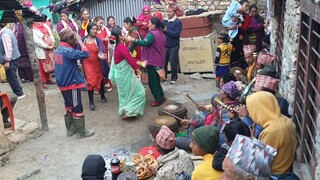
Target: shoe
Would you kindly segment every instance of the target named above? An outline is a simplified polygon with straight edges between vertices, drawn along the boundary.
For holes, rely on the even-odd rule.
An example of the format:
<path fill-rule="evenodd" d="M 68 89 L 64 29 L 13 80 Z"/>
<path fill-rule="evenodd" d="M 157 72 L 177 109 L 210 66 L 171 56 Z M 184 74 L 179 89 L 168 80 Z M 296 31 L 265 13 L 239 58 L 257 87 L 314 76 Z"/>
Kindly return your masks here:
<path fill-rule="evenodd" d="M 171 79 L 170 84 L 176 84 L 176 81 L 178 80 L 172 80 Z"/>
<path fill-rule="evenodd" d="M 28 81 L 25 79 L 21 79 L 21 83 L 26 83 Z"/>
<path fill-rule="evenodd" d="M 99 91 L 94 90 L 94 94 L 97 95 L 101 94 L 100 93 Z"/>
<path fill-rule="evenodd" d="M 70 137 L 76 134 L 76 130 L 74 125 L 73 118 L 71 114 L 67 114 L 65 116 L 64 115 L 65 125 L 67 129 L 67 137 Z"/>
<path fill-rule="evenodd" d="M 50 80 L 45 83 L 48 85 L 53 85 L 57 83 L 51 80 Z"/>
<path fill-rule="evenodd" d="M 49 86 L 45 84 L 43 84 L 42 87 L 44 89 L 49 89 Z"/>
<path fill-rule="evenodd" d="M 83 116 L 76 118 L 73 117 L 73 120 L 76 131 L 76 138 L 79 139 L 93 136 L 95 133 L 94 131 L 90 130 L 86 130 L 85 127 L 85 117 Z"/>
<path fill-rule="evenodd" d="M 2 123 L 4 124 L 4 128 L 10 128 L 11 127 L 11 123 L 9 122 L 7 123 Z"/>
<path fill-rule="evenodd" d="M 101 101 L 102 103 L 106 103 L 107 101 L 106 97 L 101 97 Z"/>
<path fill-rule="evenodd" d="M 17 99 L 21 99 L 27 96 L 24 95 L 26 94 L 20 94 L 22 95 L 18 95 L 17 98 Z"/>
<path fill-rule="evenodd" d="M 155 101 L 151 103 L 150 106 L 159 106 L 163 103 L 159 101 Z"/>
<path fill-rule="evenodd" d="M 90 110 L 93 110 L 91 111 L 95 110 L 95 106 L 94 102 L 89 102 L 89 106 Z"/>

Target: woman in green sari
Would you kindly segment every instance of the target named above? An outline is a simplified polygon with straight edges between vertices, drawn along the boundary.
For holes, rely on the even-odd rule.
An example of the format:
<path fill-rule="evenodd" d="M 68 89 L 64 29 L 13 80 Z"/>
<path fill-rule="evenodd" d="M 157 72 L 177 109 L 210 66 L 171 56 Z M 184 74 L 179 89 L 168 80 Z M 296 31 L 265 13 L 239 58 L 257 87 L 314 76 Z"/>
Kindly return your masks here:
<path fill-rule="evenodd" d="M 119 100 L 119 108 L 118 112 L 123 120 L 133 117 L 143 115 L 146 99 L 145 89 L 139 79 L 142 73 L 139 66 L 146 66 L 146 61 L 142 62 L 137 60 L 132 57 L 127 47 L 124 45 L 125 35 L 121 28 L 114 28 L 110 34 L 116 37 L 116 46 L 114 52 L 114 57 L 112 61 L 109 75 L 109 79 L 116 82 Z"/>

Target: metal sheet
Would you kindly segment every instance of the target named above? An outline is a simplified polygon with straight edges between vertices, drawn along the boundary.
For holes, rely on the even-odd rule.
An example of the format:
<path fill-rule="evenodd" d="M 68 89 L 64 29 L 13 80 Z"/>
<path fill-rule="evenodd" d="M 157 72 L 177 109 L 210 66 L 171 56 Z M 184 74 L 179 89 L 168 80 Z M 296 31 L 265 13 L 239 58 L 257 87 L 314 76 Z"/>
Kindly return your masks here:
<path fill-rule="evenodd" d="M 143 6 L 149 4 L 141 0 L 107 0 L 100 3 L 98 1 L 94 0 L 88 0 L 81 4 L 82 6 L 88 8 L 90 11 L 90 16 L 93 17 L 97 16 L 101 16 L 106 19 L 109 16 L 114 16 L 116 20 L 117 25 L 118 25 L 122 26 L 124 18 L 128 17 L 129 16 L 133 16 L 137 17 L 141 12 Z M 105 24 L 106 26 L 106 21 Z"/>

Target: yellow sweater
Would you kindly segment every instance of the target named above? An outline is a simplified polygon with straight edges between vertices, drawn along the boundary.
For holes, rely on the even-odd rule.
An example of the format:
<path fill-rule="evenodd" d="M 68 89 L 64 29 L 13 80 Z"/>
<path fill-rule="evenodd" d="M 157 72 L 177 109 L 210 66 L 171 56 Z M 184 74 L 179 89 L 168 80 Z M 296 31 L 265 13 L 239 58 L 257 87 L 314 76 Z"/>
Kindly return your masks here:
<path fill-rule="evenodd" d="M 269 145 L 277 150 L 277 154 L 273 162 L 272 170 L 272 174 L 279 174 L 284 173 L 289 171 L 294 160 L 297 146 L 297 140 L 296 127 L 292 120 L 281 114 L 280 108 L 278 104 L 277 100 L 274 95 L 268 92 L 261 91 L 252 94 L 246 98 L 246 103 L 249 114 L 254 122 L 255 123 L 261 125 L 264 129 L 259 136 L 259 140 L 260 140 L 264 143 Z"/>
<path fill-rule="evenodd" d="M 220 55 L 219 64 L 230 64 L 230 60 L 231 62 L 230 58 L 232 50 L 232 47 L 234 47 L 230 44 L 221 44 L 218 46 L 220 49 Z"/>
<path fill-rule="evenodd" d="M 221 177 L 223 172 L 218 171 L 212 168 L 212 163 L 214 155 L 210 154 L 207 154 L 203 156 L 203 160 L 204 160 L 200 165 L 196 167 L 192 174 L 192 180 L 220 180 Z"/>

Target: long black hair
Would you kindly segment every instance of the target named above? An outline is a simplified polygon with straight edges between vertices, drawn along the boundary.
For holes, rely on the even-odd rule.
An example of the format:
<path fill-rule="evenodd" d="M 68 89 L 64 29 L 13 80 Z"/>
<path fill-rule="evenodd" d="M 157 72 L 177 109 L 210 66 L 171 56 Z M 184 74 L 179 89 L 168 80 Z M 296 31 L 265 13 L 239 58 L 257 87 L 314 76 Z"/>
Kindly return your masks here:
<path fill-rule="evenodd" d="M 87 27 L 87 32 L 89 36 L 90 33 L 90 29 L 91 31 L 92 27 L 97 26 L 94 22 L 90 22 Z"/>
<path fill-rule="evenodd" d="M 120 41 L 120 37 L 122 33 L 122 29 L 117 27 L 115 28 L 113 28 L 111 32 L 111 35 L 116 37 L 115 43 L 113 40 L 110 40 L 111 45 L 112 44 L 117 43 Z"/>
<path fill-rule="evenodd" d="M 132 25 L 133 26 L 135 22 L 136 24 L 136 18 L 133 16 L 129 17 L 126 17 L 123 22 L 126 23 L 128 23 Z"/>
<path fill-rule="evenodd" d="M 163 22 L 160 21 L 159 18 L 155 17 L 152 17 L 150 20 L 150 22 L 156 26 L 156 28 L 161 29 L 163 29 L 165 25 L 164 26 Z"/>

